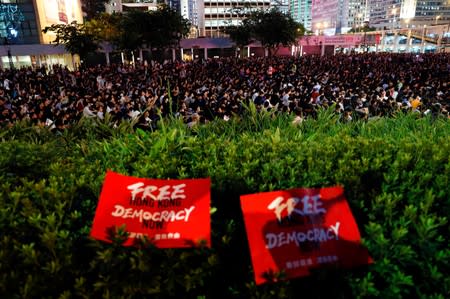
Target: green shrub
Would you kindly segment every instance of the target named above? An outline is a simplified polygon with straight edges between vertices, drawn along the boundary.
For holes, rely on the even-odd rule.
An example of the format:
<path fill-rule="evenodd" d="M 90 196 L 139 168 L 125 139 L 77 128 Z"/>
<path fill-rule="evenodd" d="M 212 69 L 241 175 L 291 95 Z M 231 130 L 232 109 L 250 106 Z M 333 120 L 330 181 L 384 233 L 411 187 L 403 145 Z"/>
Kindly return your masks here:
<path fill-rule="evenodd" d="M 20 124 L 1 133 L 0 180 L 0 298 L 293 298 L 447 298 L 450 294 L 449 262 L 450 250 L 448 245 L 450 204 L 450 123 L 444 119 L 419 118 L 409 115 L 393 118 L 343 124 L 329 111 L 322 111 L 315 120 L 309 119 L 298 126 L 292 126 L 290 116 L 256 112 L 250 107 L 245 118 L 213 122 L 190 130 L 178 120 L 164 121 L 156 132 L 133 130 L 131 124 L 123 124 L 114 132 L 107 123 L 84 121 L 72 129 L 57 133 Z M 317 270 L 310 277 L 255 287 L 239 200 L 241 194 L 297 187 L 318 187 L 342 184 L 364 241 L 375 261 L 374 265 L 353 269 Z M 212 248 L 158 250 L 147 243 L 137 248 L 122 248 L 119 241 L 112 245 L 92 240 L 88 237 L 104 176 L 107 169 L 134 176 L 153 178 L 189 178 L 212 177 Z"/>

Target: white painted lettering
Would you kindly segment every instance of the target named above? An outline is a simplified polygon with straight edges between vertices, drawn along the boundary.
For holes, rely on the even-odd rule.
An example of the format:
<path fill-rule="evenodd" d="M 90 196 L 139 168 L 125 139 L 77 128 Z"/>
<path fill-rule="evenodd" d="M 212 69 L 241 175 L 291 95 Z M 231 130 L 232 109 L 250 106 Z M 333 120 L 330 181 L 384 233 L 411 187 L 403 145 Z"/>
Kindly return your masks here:
<path fill-rule="evenodd" d="M 278 221 L 281 221 L 283 216 L 282 214 L 286 209 L 286 216 L 290 217 L 292 213 L 295 213 L 304 216 L 314 215 L 322 213 L 326 213 L 326 211 L 323 207 L 323 204 L 320 200 L 320 195 L 316 195 L 314 196 L 305 196 L 301 199 L 294 197 L 289 198 L 285 201 L 284 197 L 280 196 L 274 199 L 267 207 L 270 210 L 274 210 L 274 212 Z M 300 202 L 302 203 L 301 207 L 297 208 L 297 207 Z"/>
<path fill-rule="evenodd" d="M 185 208 L 182 210 L 177 211 L 173 210 L 164 210 L 160 212 L 156 212 L 152 213 L 148 211 L 141 209 L 126 208 L 120 205 L 114 205 L 114 211 L 110 214 L 114 217 L 126 219 L 138 219 L 141 223 L 144 221 L 165 222 L 183 221 L 188 222 L 192 212 L 196 208 L 193 205 L 188 208 Z"/>
<path fill-rule="evenodd" d="M 169 200 L 171 192 L 167 191 L 172 187 L 170 185 L 166 185 L 159 188 L 159 194 L 157 198 L 157 200 L 161 201 L 162 200 Z"/>
<path fill-rule="evenodd" d="M 185 191 L 186 184 L 181 184 L 170 186 L 172 185 L 166 185 L 158 188 L 157 186 L 150 185 L 144 187 L 144 183 L 140 182 L 127 186 L 127 189 L 131 191 L 131 200 L 134 201 L 138 195 L 142 193 L 141 199 L 151 198 L 150 199 L 158 201 L 178 199 L 185 199 L 186 197 L 184 193 Z"/>
<path fill-rule="evenodd" d="M 173 190 L 171 198 L 174 199 L 185 199 L 186 197 L 184 193 L 185 190 L 184 189 L 186 186 L 186 184 L 178 184 L 180 185 L 176 185 L 172 186 Z"/>
<path fill-rule="evenodd" d="M 155 212 L 154 214 L 153 212 L 152 221 L 156 222 L 160 222 L 161 221 L 160 214 L 159 212 Z"/>
<path fill-rule="evenodd" d="M 143 219 L 149 221 L 147 220 L 151 220 L 152 216 L 152 214 L 150 212 L 146 211 L 143 213 Z"/>
<path fill-rule="evenodd" d="M 287 244 L 289 244 L 293 242 L 295 242 L 297 246 L 299 245 L 298 241 L 296 237 L 296 232 L 292 232 L 287 234 Z"/>
<path fill-rule="evenodd" d="M 329 227 L 317 228 L 313 228 L 303 232 L 296 231 L 285 233 L 287 232 L 273 233 L 268 233 L 265 235 L 266 241 L 266 248 L 271 249 L 287 245 L 294 243 L 298 246 L 302 243 L 307 241 L 312 242 L 325 242 L 330 241 L 339 240 L 338 235 L 339 230 L 340 226 L 340 222 L 336 222 L 336 224 Z"/>
<path fill-rule="evenodd" d="M 339 240 L 339 232 L 340 222 L 335 222 L 337 223 L 333 226 L 332 224 L 330 227 L 330 229 L 334 232 L 336 240 Z"/>
<path fill-rule="evenodd" d="M 287 240 L 285 234 L 286 233 L 281 232 L 283 233 L 279 233 L 278 236 L 278 242 L 279 246 L 283 246 L 283 245 L 287 244 Z"/>
<path fill-rule="evenodd" d="M 155 200 L 156 200 L 156 198 L 154 194 L 152 192 L 156 191 L 158 188 L 155 186 L 146 186 L 144 190 L 144 192 L 142 198 L 144 199 L 149 197 L 150 199 Z"/>
<path fill-rule="evenodd" d="M 191 206 L 189 209 L 185 209 L 186 214 L 185 217 L 185 221 L 186 223 L 189 219 L 191 212 L 194 210 L 195 206 Z"/>
<path fill-rule="evenodd" d="M 271 249 L 275 247 L 276 247 L 277 243 L 277 238 L 276 234 L 270 233 L 266 234 L 266 236 L 267 241 L 266 244 L 266 248 Z"/>
<path fill-rule="evenodd" d="M 121 217 L 123 215 L 124 211 L 125 210 L 123 206 L 119 205 L 116 205 L 114 206 L 116 210 L 111 214 L 112 216 L 117 217 Z"/>
<path fill-rule="evenodd" d="M 145 184 L 141 182 L 139 182 L 132 185 L 130 185 L 126 188 L 129 190 L 131 190 L 132 200 L 133 201 L 134 201 L 137 194 L 143 192 L 144 190 L 143 188 L 139 188 L 141 187 Z"/>

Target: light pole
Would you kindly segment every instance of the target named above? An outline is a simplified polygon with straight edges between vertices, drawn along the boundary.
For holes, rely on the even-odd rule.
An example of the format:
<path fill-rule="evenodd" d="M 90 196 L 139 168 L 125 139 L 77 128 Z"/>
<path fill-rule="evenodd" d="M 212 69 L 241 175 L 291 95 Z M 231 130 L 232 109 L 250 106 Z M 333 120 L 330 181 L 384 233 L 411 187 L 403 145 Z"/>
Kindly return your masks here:
<path fill-rule="evenodd" d="M 422 36 L 422 41 L 421 48 L 422 46 L 421 52 L 424 53 L 425 53 L 425 41 L 426 29 L 427 25 L 423 25 Z"/>
<path fill-rule="evenodd" d="M 437 25 L 438 20 L 441 16 L 442 15 L 437 15 L 435 19 L 435 25 Z"/>
<path fill-rule="evenodd" d="M 14 65 L 11 52 L 10 44 L 8 39 L 6 38 L 8 37 L 4 37 L 4 41 L 3 43 L 6 48 L 7 45 L 7 53 L 9 64 L 11 70 L 14 69 Z"/>
<path fill-rule="evenodd" d="M 14 69 L 14 65 L 11 52 L 10 48 L 8 48 L 7 52 L 9 63 L 10 69 L 12 70 Z"/>
<path fill-rule="evenodd" d="M 409 28 L 410 19 L 408 18 L 409 19 L 405 19 L 405 22 L 406 28 Z"/>
<path fill-rule="evenodd" d="M 321 23 L 319 22 L 318 24 L 317 22 L 316 29 L 317 27 L 316 31 L 316 35 L 320 35 L 321 33 Z"/>
<path fill-rule="evenodd" d="M 393 18 L 392 27 L 394 30 L 395 28 L 396 16 L 396 12 L 397 10 L 394 4 L 392 11 Z"/>

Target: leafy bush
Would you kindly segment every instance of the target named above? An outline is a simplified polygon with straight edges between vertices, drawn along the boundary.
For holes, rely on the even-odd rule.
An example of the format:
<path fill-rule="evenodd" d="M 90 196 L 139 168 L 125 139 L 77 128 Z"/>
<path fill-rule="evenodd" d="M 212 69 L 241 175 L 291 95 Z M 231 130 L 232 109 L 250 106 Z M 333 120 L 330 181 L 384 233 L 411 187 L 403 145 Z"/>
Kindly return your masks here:
<path fill-rule="evenodd" d="M 294 127 L 289 116 L 255 112 L 250 107 L 245 118 L 217 121 L 190 129 L 178 120 L 164 121 L 154 133 L 135 129 L 125 123 L 115 132 L 106 123 L 85 121 L 72 129 L 57 133 L 20 124 L 1 133 L 0 182 L 0 298 L 325 298 L 447 298 L 450 293 L 449 263 L 450 251 L 446 238 L 449 234 L 450 196 L 450 124 L 446 119 L 417 118 L 412 115 L 343 124 L 329 111 L 322 111 L 315 120 L 309 119 Z M 342 184 L 364 241 L 375 261 L 373 265 L 356 269 L 317 270 L 310 277 L 256 287 L 253 281 L 249 252 L 239 202 L 239 195 L 257 192 L 296 187 L 318 187 Z M 104 176 L 107 169 L 134 176 L 153 178 L 189 178 L 212 177 L 212 204 L 216 211 L 212 216 L 212 248 L 158 250 L 147 243 L 138 248 L 122 248 L 119 242 L 111 245 L 92 240 L 88 237 Z"/>

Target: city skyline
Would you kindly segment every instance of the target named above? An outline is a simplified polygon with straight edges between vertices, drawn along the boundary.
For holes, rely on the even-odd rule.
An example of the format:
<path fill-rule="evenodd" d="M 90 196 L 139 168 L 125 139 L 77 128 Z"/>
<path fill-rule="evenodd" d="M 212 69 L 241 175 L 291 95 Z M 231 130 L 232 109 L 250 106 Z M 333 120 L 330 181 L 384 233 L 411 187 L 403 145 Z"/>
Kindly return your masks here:
<path fill-rule="evenodd" d="M 296 21 L 304 25 L 307 30 L 313 33 L 330 35 L 344 33 L 353 30 L 361 30 L 364 25 L 378 29 L 418 28 L 427 25 L 450 23 L 450 0 L 355 0 L 203 0 L 166 0 L 166 4 L 177 10 L 182 16 L 190 21 L 192 25 L 191 36 L 219 37 L 224 35 L 223 28 L 232 25 L 238 25 L 248 12 L 258 9 L 266 10 L 276 8 L 283 12 L 288 14 Z M 151 10 L 156 8 L 157 0 L 138 1 L 128 0 L 111 0 L 107 5 L 107 12 L 126 10 L 136 8 Z"/>

